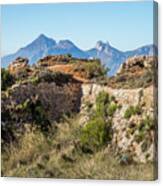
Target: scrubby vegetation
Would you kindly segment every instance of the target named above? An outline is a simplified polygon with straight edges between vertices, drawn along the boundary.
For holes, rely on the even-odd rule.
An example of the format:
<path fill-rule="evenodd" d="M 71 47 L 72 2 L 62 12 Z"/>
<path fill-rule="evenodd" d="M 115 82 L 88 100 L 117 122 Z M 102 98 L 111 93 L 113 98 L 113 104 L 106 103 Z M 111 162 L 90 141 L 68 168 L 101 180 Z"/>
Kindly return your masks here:
<path fill-rule="evenodd" d="M 81 136 L 80 138 L 83 148 L 88 150 L 95 151 L 100 148 L 101 148 L 109 143 L 111 143 L 110 142 L 112 138 L 112 118 L 111 118 L 118 107 L 114 102 L 113 104 L 113 97 L 110 97 L 109 94 L 103 91 L 99 93 L 96 99 L 96 107 L 88 123 L 85 124 L 81 131 Z M 110 118 L 108 117 L 111 116 Z"/>
<path fill-rule="evenodd" d="M 157 86 L 157 57 L 138 56 L 136 57 L 130 58 L 121 66 L 119 71 L 117 75 L 108 79 L 108 84 L 114 88 L 121 88 L 126 89 L 141 88 L 139 87 L 145 88 L 151 85 L 153 85 Z"/>
<path fill-rule="evenodd" d="M 29 117 L 30 118 L 29 121 L 32 122 L 38 126 L 41 130 L 45 132 L 49 130 L 48 129 L 50 125 L 50 121 L 49 121 L 47 116 L 46 113 L 45 109 L 42 104 L 40 100 L 36 98 L 34 101 L 30 99 L 25 100 L 23 103 L 19 104 L 16 106 L 16 110 L 19 112 L 28 113 L 28 115 L 26 119 L 28 120 L 27 118 Z"/>
<path fill-rule="evenodd" d="M 86 62 L 76 63 L 74 67 L 74 71 L 77 72 L 77 71 L 83 73 L 84 73 L 85 78 L 90 79 L 101 77 L 106 77 L 108 70 L 108 69 L 103 66 L 100 62 L 99 60 L 93 60 L 95 61 Z"/>
<path fill-rule="evenodd" d="M 150 130 L 151 132 L 154 128 L 154 121 L 151 117 L 147 116 L 139 123 L 138 128 L 138 133 L 135 137 L 137 142 L 139 143 L 143 141 L 143 139 L 146 143 L 147 141 L 150 142 L 149 138 L 150 136 L 148 135 Z"/>
<path fill-rule="evenodd" d="M 9 87 L 7 90 L 2 93 L 2 105 L 1 109 L 2 131 L 2 138 L 3 144 L 13 141 L 17 140 L 18 136 L 23 134 L 24 126 L 27 122 L 30 125 L 35 126 L 45 133 L 48 132 L 50 126 L 53 121 L 59 121 L 63 115 L 70 115 L 79 111 L 81 93 L 81 89 L 80 84 L 76 81 L 69 75 L 62 73 L 58 72 L 54 73 L 54 72 L 38 70 L 34 74 L 23 80 L 19 79 L 19 83 L 16 81 L 13 87 Z"/>
<path fill-rule="evenodd" d="M 113 116 L 114 113 L 119 106 L 114 102 L 115 98 L 113 96 L 109 96 L 109 94 L 104 91 L 103 91 L 99 93 L 96 99 L 96 111 L 97 115 L 99 115 L 105 118 L 109 116 Z"/>
<path fill-rule="evenodd" d="M 2 133 L 1 138 L 2 136 L 2 147 L 10 143 L 18 140 L 20 136 L 24 134 L 24 130 L 25 124 L 29 123 L 28 124 L 29 126 L 33 126 L 37 127 L 37 129 L 41 130 L 44 134 L 47 133 L 50 128 L 51 123 L 50 122 L 47 116 L 47 114 L 42 104 L 39 99 L 35 98 L 35 100 L 29 99 L 27 99 L 23 102 L 19 104 L 17 104 L 12 112 L 9 110 L 5 110 L 3 109 L 1 114 L 2 120 L 2 125 L 1 129 Z"/>
<path fill-rule="evenodd" d="M 109 137 L 110 128 L 111 128 L 108 123 L 106 123 L 102 117 L 96 117 L 92 119 L 86 124 L 86 126 L 82 128 L 81 135 L 80 139 L 84 150 L 88 150 L 92 151 L 100 148 L 104 145 L 106 145 L 109 141 L 110 140 Z"/>
<path fill-rule="evenodd" d="M 108 111 L 107 111 L 109 116 L 111 116 L 112 117 L 117 109 L 120 108 L 120 105 L 114 104 L 116 103 L 111 103 L 108 107 Z"/>
<path fill-rule="evenodd" d="M 31 80 L 29 81 L 36 85 L 42 82 L 45 82 L 50 83 L 54 82 L 57 84 L 55 85 L 60 85 L 65 84 L 69 82 L 71 78 L 71 75 L 60 72 L 53 72 L 46 70 L 43 70 L 39 71 L 31 77 L 30 78 L 29 80 Z"/>
<path fill-rule="evenodd" d="M 127 110 L 125 111 L 124 118 L 129 119 L 132 115 L 136 115 L 136 114 L 140 115 L 142 111 L 140 107 L 141 106 L 129 106 Z"/>
<path fill-rule="evenodd" d="M 17 65 L 10 66 L 10 70 L 6 70 L 2 69 L 2 114 L 2 176 L 31 177 L 64 178 L 114 179 L 131 179 L 150 180 L 154 179 L 154 168 L 152 160 L 152 150 L 149 151 L 153 145 L 154 133 L 154 120 L 150 117 L 152 110 L 147 115 L 145 110 L 146 105 L 130 106 L 127 108 L 119 98 L 122 94 L 122 101 L 124 97 L 123 92 L 115 89 L 116 93 L 112 93 L 109 88 L 133 88 L 141 86 L 150 86 L 153 80 L 150 76 L 151 71 L 144 70 L 140 64 L 133 65 L 133 69 L 126 73 L 126 68 L 123 74 L 109 78 L 107 76 L 108 69 L 103 66 L 98 59 L 91 60 L 81 59 L 77 59 L 69 55 L 52 56 L 48 56 L 40 60 L 38 64 L 32 67 L 26 65 L 17 69 Z M 55 65 L 62 66 L 62 70 L 58 71 L 50 67 Z M 140 163 L 144 156 L 148 161 L 144 164 Z M 138 68 L 142 74 L 133 75 Z M 85 89 L 82 84 L 87 80 Z M 23 60 L 20 59 L 14 63 L 17 64 Z M 102 84 L 110 87 L 99 86 Z M 110 96 L 112 95 L 118 95 L 118 97 Z M 137 161 L 133 158 L 138 158 L 141 156 Z M 67 73 L 63 73 L 65 68 Z"/>
<path fill-rule="evenodd" d="M 108 80 L 108 84 L 113 87 L 116 88 L 126 88 L 124 89 L 133 88 L 138 88 L 142 87 L 146 88 L 147 87 L 153 83 L 154 83 L 154 76 L 152 71 L 150 70 L 148 71 L 147 71 L 142 75 L 141 76 L 139 75 L 131 76 L 131 77 L 127 74 L 122 75 L 114 77 L 112 77 L 109 79 Z"/>
<path fill-rule="evenodd" d="M 9 71 L 3 68 L 1 70 L 1 90 L 5 90 L 9 87 L 14 84 L 15 80 L 13 76 L 9 73 Z"/>
<path fill-rule="evenodd" d="M 115 98 L 110 96 L 105 92 L 100 92 L 96 99 L 96 106 L 93 111 L 89 121 L 82 127 L 80 123 L 80 114 L 75 115 L 72 117 L 63 117 L 62 121 L 54 125 L 54 123 L 50 127 L 50 131 L 47 136 L 37 125 L 30 125 L 28 124 L 24 126 L 24 135 L 20 135 L 16 143 L 10 143 L 10 145 L 2 145 L 2 176 L 33 177 L 42 177 L 73 178 L 115 179 L 152 179 L 153 165 L 149 163 L 144 165 L 126 165 L 119 163 L 111 152 L 108 156 L 108 152 L 107 145 L 112 141 L 112 117 L 114 113 L 119 107 L 115 102 Z M 40 102 L 36 100 L 34 106 L 29 99 L 24 102 L 24 103 L 17 105 L 17 109 L 34 113 L 34 119 L 36 123 L 41 124 L 40 127 L 47 126 L 44 116 L 45 111 L 43 110 Z M 143 177 L 141 172 L 145 173 Z M 150 123 L 146 121 L 145 123 Z"/>
<path fill-rule="evenodd" d="M 44 135 L 38 130 L 34 128 L 30 129 L 28 128 L 27 132 L 22 136 L 17 144 L 11 144 L 10 148 L 8 148 L 2 152 L 2 176 L 30 177 L 63 178 L 75 178 L 102 179 L 130 179 L 151 180 L 153 177 L 153 173 L 154 171 L 152 163 L 144 164 L 136 164 L 124 166 L 118 163 L 116 159 L 110 154 L 108 155 L 107 149 L 105 147 L 93 153 L 84 153 L 80 150 L 79 145 L 77 138 L 80 127 L 79 122 L 79 116 L 76 116 L 72 119 L 67 119 L 62 123 L 59 124 L 56 132 L 56 128 L 52 129 L 49 136 Z"/>

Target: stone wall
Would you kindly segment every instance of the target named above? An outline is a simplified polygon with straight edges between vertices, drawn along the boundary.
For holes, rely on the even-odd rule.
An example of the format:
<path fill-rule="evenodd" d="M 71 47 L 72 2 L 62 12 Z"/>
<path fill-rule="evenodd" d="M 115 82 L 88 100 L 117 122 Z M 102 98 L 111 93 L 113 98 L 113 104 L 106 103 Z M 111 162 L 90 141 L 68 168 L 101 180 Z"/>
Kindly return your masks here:
<path fill-rule="evenodd" d="M 95 84 L 83 84 L 82 87 L 83 96 L 82 98 L 81 113 L 85 113 L 86 116 L 87 114 L 85 111 L 85 103 L 88 102 L 95 103 L 96 97 L 99 93 L 99 92 L 103 91 L 107 92 L 110 96 L 114 96 L 117 102 L 121 107 L 117 109 L 113 116 L 112 121 L 113 136 L 111 144 L 108 145 L 108 152 L 114 152 L 120 159 L 120 161 L 126 158 L 131 159 L 136 162 L 140 162 L 144 163 L 148 161 L 155 161 L 155 129 L 157 124 L 154 119 L 154 102 L 155 104 L 154 95 L 154 90 L 153 86 L 148 87 L 144 89 L 143 88 L 133 89 L 113 89 L 108 87 Z M 126 110 L 131 106 L 139 106 L 141 109 L 141 113 L 134 115 L 129 118 L 124 117 Z M 152 119 L 152 127 L 148 126 Z"/>

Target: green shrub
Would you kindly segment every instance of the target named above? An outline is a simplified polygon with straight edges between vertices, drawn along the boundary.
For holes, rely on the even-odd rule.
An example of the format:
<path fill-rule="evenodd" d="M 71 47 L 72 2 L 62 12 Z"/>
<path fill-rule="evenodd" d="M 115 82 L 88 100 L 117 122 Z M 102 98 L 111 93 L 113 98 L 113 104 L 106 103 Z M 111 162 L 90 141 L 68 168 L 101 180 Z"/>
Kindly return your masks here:
<path fill-rule="evenodd" d="M 31 77 L 30 81 L 34 84 L 37 84 L 42 82 L 46 82 L 50 83 L 55 82 L 57 85 L 61 85 L 65 83 L 68 83 L 71 77 L 72 76 L 61 72 L 53 72 L 46 70 L 38 72 L 38 74 L 35 74 L 37 75 Z"/>
<path fill-rule="evenodd" d="M 94 61 L 88 62 L 84 62 L 79 64 L 77 63 L 74 69 L 76 72 L 76 70 L 80 71 L 84 71 L 86 76 L 86 78 L 91 79 L 101 77 L 105 77 L 107 75 L 108 69 L 103 66 L 100 62 L 101 61 L 96 60 Z"/>
<path fill-rule="evenodd" d="M 115 99 L 113 96 L 108 96 L 110 95 L 106 92 L 103 91 L 99 93 L 96 99 L 96 114 L 100 116 L 105 117 L 111 116 L 111 118 L 119 106 L 116 103 L 112 102 L 116 100 Z"/>
<path fill-rule="evenodd" d="M 113 102 L 113 97 L 110 97 L 108 93 L 104 91 L 101 91 L 96 98 L 96 108 L 92 117 L 90 120 L 81 131 L 81 135 L 80 140 L 82 144 L 82 148 L 83 147 L 88 150 L 88 149 L 92 151 L 96 150 L 104 145 L 112 139 L 112 127 L 111 129 L 112 123 L 112 119 L 107 117 L 110 116 L 112 117 L 114 113 L 118 107 L 118 105 Z M 111 101 L 112 99 L 112 103 Z"/>
<path fill-rule="evenodd" d="M 138 106 L 131 106 L 125 111 L 124 118 L 129 119 L 132 115 L 141 114 L 141 112 L 142 112 L 140 107 Z"/>
<path fill-rule="evenodd" d="M 151 117 L 147 116 L 146 115 L 145 119 L 142 120 L 139 125 L 139 129 L 140 133 L 142 131 L 148 131 L 154 129 L 154 121 Z"/>
<path fill-rule="evenodd" d="M 69 53 L 65 55 L 65 57 L 70 58 L 72 58 L 72 55 Z"/>
<path fill-rule="evenodd" d="M 47 114 L 40 100 L 33 101 L 29 99 L 25 100 L 22 104 L 17 105 L 16 109 L 22 113 L 24 113 L 24 120 L 26 116 L 27 121 L 28 120 L 32 120 L 28 122 L 32 122 L 40 128 L 41 130 L 46 132 L 49 129 L 50 123 L 47 117 Z"/>
<path fill-rule="evenodd" d="M 15 80 L 13 76 L 13 75 L 10 74 L 9 71 L 3 68 L 1 70 L 1 89 L 4 90 L 5 90 L 9 87 L 14 84 Z"/>
<path fill-rule="evenodd" d="M 30 81 L 33 85 L 37 85 L 39 82 L 39 78 L 37 77 L 32 77 L 31 76 Z"/>
<path fill-rule="evenodd" d="M 151 117 L 147 116 L 146 115 L 145 119 L 142 120 L 139 124 L 138 129 L 138 133 L 135 137 L 135 140 L 139 143 L 144 140 L 146 136 L 149 137 L 148 135 L 150 130 L 153 130 L 154 128 L 154 121 Z"/>
<path fill-rule="evenodd" d="M 114 103 L 111 103 L 108 107 L 108 115 L 112 117 L 117 109 L 118 107 L 118 105 Z"/>
<path fill-rule="evenodd" d="M 96 98 L 96 114 L 100 116 L 105 117 L 109 114 L 107 114 L 107 109 L 110 102 L 109 95 L 109 94 L 103 91 L 101 91 Z"/>
<path fill-rule="evenodd" d="M 86 124 L 85 127 L 83 127 L 81 131 L 81 135 L 80 140 L 83 147 L 84 145 L 84 147 L 92 150 L 93 151 L 98 149 L 104 145 L 109 141 L 111 137 L 111 133 L 110 132 L 111 128 L 110 124 L 106 123 L 104 119 L 101 117 L 95 117 Z"/>

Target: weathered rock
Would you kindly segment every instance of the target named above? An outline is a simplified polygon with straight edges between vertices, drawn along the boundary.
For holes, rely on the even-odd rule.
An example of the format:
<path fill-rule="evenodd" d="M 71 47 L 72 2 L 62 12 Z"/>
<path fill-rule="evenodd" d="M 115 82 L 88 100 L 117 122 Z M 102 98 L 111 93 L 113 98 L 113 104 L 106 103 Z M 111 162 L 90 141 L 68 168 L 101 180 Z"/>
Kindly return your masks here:
<path fill-rule="evenodd" d="M 27 68 L 29 67 L 28 64 L 28 60 L 29 59 L 25 58 L 18 57 L 16 60 L 11 63 L 8 67 L 8 69 L 11 74 L 15 74 L 19 72 L 23 71 Z"/>
<path fill-rule="evenodd" d="M 140 123 L 148 117 L 152 119 L 154 118 L 154 95 L 153 86 L 148 87 L 144 89 L 143 88 L 133 89 L 112 89 L 107 86 L 103 86 L 95 84 L 82 84 L 82 90 L 83 94 L 82 101 L 81 112 L 84 113 L 85 111 L 85 115 L 88 115 L 87 110 L 83 110 L 85 103 L 90 102 L 94 105 L 97 95 L 102 91 L 107 92 L 110 96 L 114 96 L 116 101 L 118 105 L 121 105 L 121 108 L 117 109 L 113 116 L 112 121 L 113 136 L 112 141 L 108 148 L 112 149 L 118 156 L 122 156 L 128 154 L 133 161 L 140 162 L 144 163 L 148 161 L 154 161 L 154 156 L 155 148 L 154 150 L 155 142 L 155 136 L 150 133 L 155 133 L 154 128 L 147 130 L 144 129 L 143 133 L 140 132 Z M 136 106 L 138 105 L 142 108 L 141 114 L 132 116 L 128 119 L 125 118 L 124 115 L 127 109 L 131 106 Z M 148 140 L 151 143 L 146 144 Z M 154 122 L 153 125 L 157 125 Z M 140 138 L 138 143 L 138 137 Z"/>
<path fill-rule="evenodd" d="M 122 64 L 117 72 L 118 75 L 128 72 L 128 73 L 136 71 L 139 72 L 140 70 L 149 69 L 155 66 L 155 65 L 157 61 L 156 57 L 150 56 L 136 56 L 134 57 L 128 58 L 125 63 Z"/>

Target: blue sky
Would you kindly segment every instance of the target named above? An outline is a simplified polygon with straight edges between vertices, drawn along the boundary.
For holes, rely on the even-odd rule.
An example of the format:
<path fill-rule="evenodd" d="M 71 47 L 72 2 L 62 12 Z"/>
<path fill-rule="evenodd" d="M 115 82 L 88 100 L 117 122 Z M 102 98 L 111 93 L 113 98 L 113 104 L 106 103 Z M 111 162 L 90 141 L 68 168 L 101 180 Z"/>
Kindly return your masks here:
<path fill-rule="evenodd" d="M 123 51 L 133 49 L 146 44 L 151 44 L 153 41 L 153 6 L 152 1 L 140 1 L 136 2 L 116 2 L 94 3 L 78 3 L 74 4 L 72 3 L 50 4 L 10 5 L 6 5 L 2 6 L 2 42 L 1 40 L 2 48 L 2 55 L 15 52 L 19 48 L 24 46 L 29 43 L 42 33 L 53 38 L 57 41 L 61 39 L 71 39 L 80 49 L 88 49 L 94 47 L 98 40 L 109 41 L 111 45 Z"/>

